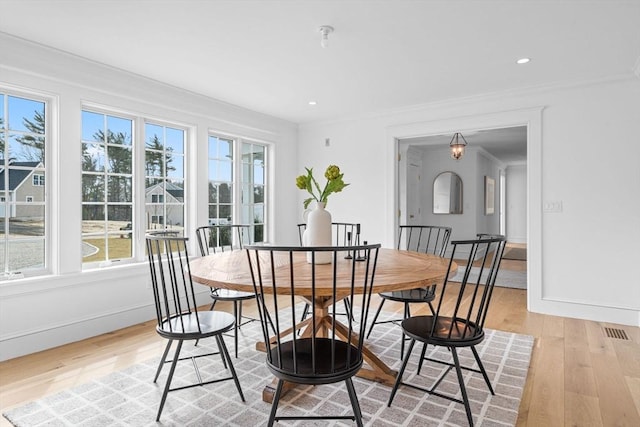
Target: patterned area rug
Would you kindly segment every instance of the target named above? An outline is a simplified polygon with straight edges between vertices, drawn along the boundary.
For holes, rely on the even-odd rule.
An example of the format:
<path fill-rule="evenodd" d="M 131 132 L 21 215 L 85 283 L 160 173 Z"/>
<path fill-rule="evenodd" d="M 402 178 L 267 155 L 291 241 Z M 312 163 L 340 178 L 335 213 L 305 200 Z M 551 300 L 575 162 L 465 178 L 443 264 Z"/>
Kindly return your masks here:
<path fill-rule="evenodd" d="M 232 380 L 169 393 L 160 423 L 154 422 L 168 366 L 164 370 L 157 384 L 152 383 L 158 359 L 149 361 L 8 411 L 2 415 L 16 426 L 202 426 L 254 426 L 266 424 L 271 406 L 261 399 L 262 387 L 272 379 L 265 365 L 265 354 L 254 350 L 254 344 L 260 337 L 258 321 L 242 326 L 239 357 L 234 362 L 246 400 L 242 403 Z M 497 395 L 490 395 L 480 374 L 465 372 L 465 379 L 476 426 L 510 426 L 515 424 L 531 355 L 533 337 L 487 329 L 487 338 L 477 347 Z M 391 408 L 386 406 L 391 387 L 356 377 L 354 381 L 366 426 L 467 426 L 464 406 L 401 385 Z M 278 415 L 309 414 L 351 414 L 351 408 L 344 383 L 334 385 L 300 386 L 288 392 L 281 400 Z M 377 325 L 367 342 L 384 361 L 395 369 L 399 367 L 400 327 L 391 323 Z M 417 347 L 404 375 L 404 381 L 431 384 L 445 367 L 425 361 L 420 379 L 415 376 L 419 352 Z M 197 359 L 204 380 L 225 373 L 219 356 Z M 173 387 L 195 381 L 194 369 L 189 361 L 178 363 Z M 353 426 L 353 422 L 335 421 L 281 421 L 279 425 Z M 186 342 L 182 352 L 200 353 L 215 350 L 215 340 L 209 339 L 196 347 Z M 455 373 L 449 373 L 438 390 L 459 393 Z M 471 364 L 474 358 L 469 350 L 460 350 L 461 364 Z M 431 348 L 431 357 L 449 358 L 448 351 Z M 233 339 L 226 338 L 229 351 L 233 355 Z"/>

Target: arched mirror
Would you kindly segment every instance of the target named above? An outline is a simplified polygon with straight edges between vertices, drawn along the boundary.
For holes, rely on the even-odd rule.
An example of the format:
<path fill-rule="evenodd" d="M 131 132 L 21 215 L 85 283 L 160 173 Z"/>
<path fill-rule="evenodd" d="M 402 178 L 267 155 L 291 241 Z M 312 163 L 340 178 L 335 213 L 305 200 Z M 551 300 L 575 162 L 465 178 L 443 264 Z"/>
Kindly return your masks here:
<path fill-rule="evenodd" d="M 453 172 L 441 172 L 434 180 L 433 189 L 433 214 L 462 214 L 463 193 L 462 182 L 460 176 Z"/>

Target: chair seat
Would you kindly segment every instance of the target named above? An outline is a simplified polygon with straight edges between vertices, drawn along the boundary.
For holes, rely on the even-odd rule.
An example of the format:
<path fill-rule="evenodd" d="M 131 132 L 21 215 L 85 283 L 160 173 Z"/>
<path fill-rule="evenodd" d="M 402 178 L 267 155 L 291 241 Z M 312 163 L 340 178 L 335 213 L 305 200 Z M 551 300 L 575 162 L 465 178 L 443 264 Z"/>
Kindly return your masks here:
<path fill-rule="evenodd" d="M 233 328 L 235 320 L 233 315 L 225 312 L 215 311 L 199 311 L 172 317 L 171 319 L 163 321 L 161 326 L 156 327 L 158 334 L 166 338 L 187 340 L 203 338 L 227 332 Z M 200 324 L 200 332 L 198 329 L 198 319 Z"/>
<path fill-rule="evenodd" d="M 417 303 L 433 301 L 435 297 L 435 292 L 433 288 L 430 287 L 426 288 L 417 288 L 408 290 L 404 290 L 385 292 L 379 293 L 380 297 L 390 300 L 400 302 Z"/>
<path fill-rule="evenodd" d="M 433 326 L 434 316 L 415 316 L 403 320 L 401 325 L 405 334 L 411 338 L 424 342 L 435 345 L 451 347 L 459 347 L 475 345 L 481 342 L 484 338 L 484 330 L 477 328 L 474 322 L 469 322 L 465 329 L 465 319 L 458 318 L 451 328 L 451 326 L 454 321 L 452 317 L 438 317 L 438 323 L 433 335 L 430 334 Z M 451 329 L 451 335 L 449 336 L 449 329 Z"/>
<path fill-rule="evenodd" d="M 280 354 L 275 346 L 271 351 L 271 364 L 267 358 L 267 366 L 275 376 L 286 381 L 305 384 L 327 384 L 342 381 L 353 376 L 362 367 L 363 361 L 361 352 L 354 346 L 342 341 L 333 341 L 328 338 L 315 338 L 315 368 L 312 364 L 312 340 L 308 338 L 296 339 L 296 356 L 293 350 L 293 341 L 286 342 L 281 345 Z M 332 367 L 332 350 L 335 356 Z M 293 360 L 297 361 L 294 369 Z M 332 345 L 336 346 L 332 349 Z"/>
<path fill-rule="evenodd" d="M 243 300 L 247 300 L 252 299 L 256 297 L 255 293 L 249 292 L 240 291 L 228 289 L 219 288 L 217 289 L 213 289 L 210 295 L 212 299 L 224 301 Z"/>

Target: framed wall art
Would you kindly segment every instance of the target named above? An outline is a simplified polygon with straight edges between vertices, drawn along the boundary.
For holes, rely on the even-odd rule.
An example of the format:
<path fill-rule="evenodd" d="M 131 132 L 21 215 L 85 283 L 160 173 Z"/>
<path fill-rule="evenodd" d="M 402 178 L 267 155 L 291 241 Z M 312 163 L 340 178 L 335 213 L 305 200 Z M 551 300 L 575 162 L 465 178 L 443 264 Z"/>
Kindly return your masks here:
<path fill-rule="evenodd" d="M 494 214 L 495 208 L 495 181 L 492 177 L 485 176 L 485 215 L 490 215 Z"/>

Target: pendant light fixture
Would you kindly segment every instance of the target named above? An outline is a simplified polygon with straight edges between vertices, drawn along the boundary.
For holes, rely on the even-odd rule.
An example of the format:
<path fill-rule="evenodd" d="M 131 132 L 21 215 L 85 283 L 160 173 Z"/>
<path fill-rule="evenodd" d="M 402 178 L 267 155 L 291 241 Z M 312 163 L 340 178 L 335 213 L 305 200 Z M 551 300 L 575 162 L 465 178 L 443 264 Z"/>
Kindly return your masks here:
<path fill-rule="evenodd" d="M 467 145 L 467 141 L 461 133 L 456 132 L 453 137 L 449 145 L 450 145 L 451 155 L 453 159 L 458 160 L 464 155 L 465 147 Z M 460 140 L 461 137 L 462 143 Z"/>

